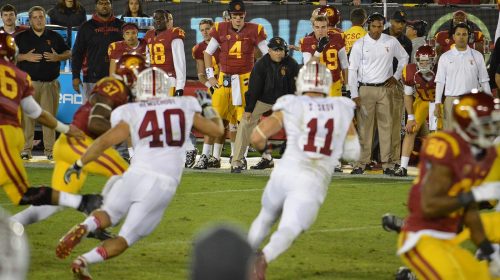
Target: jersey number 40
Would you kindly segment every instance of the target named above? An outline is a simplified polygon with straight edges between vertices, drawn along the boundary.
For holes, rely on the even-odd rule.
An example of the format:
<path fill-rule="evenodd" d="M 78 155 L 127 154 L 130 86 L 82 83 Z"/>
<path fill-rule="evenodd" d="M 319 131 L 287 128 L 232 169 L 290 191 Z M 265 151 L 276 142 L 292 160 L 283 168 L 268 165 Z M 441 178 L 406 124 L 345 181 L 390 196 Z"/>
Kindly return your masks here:
<path fill-rule="evenodd" d="M 168 109 L 163 112 L 163 125 L 160 127 L 158 120 L 157 115 L 155 110 L 147 111 L 140 126 L 138 133 L 141 139 L 152 136 L 152 140 L 148 143 L 151 148 L 164 147 L 164 141 L 167 146 L 183 146 L 185 139 L 185 117 L 184 112 L 180 109 Z M 165 141 L 161 140 L 161 136 L 165 131 Z M 178 135 L 179 139 L 174 139 L 173 135 Z M 178 126 L 172 123 L 174 121 L 178 122 Z"/>

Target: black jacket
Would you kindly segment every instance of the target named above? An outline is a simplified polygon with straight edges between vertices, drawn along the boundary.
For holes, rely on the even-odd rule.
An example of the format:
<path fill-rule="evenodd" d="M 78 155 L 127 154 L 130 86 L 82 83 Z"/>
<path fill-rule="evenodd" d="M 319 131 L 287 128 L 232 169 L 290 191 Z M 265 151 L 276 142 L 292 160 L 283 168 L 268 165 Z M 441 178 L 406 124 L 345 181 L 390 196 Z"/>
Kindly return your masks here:
<path fill-rule="evenodd" d="M 107 53 L 109 44 L 113 42 L 122 40 L 122 36 L 121 27 L 123 22 L 113 16 L 107 21 L 103 21 L 95 15 L 91 19 L 85 22 L 80 26 L 72 52 L 72 73 L 73 79 L 80 77 L 80 72 L 83 67 L 83 82 L 94 83 L 100 79 L 109 75 L 109 58 Z M 87 59 L 86 67 L 83 66 L 84 59 Z"/>
<path fill-rule="evenodd" d="M 50 16 L 50 23 L 53 24 L 68 27 L 79 27 L 82 23 L 86 21 L 86 12 L 83 6 L 75 13 L 72 9 L 64 8 L 60 8 L 57 6 L 48 11 L 48 15 Z"/>
<path fill-rule="evenodd" d="M 291 56 L 287 56 L 279 63 L 272 61 L 269 54 L 266 54 L 257 61 L 254 66 L 250 75 L 249 88 L 246 94 L 246 103 L 245 112 L 253 112 L 257 100 L 267 104 L 274 104 L 278 98 L 286 94 L 294 94 L 296 90 L 295 79 L 297 76 L 300 68 L 298 64 Z"/>

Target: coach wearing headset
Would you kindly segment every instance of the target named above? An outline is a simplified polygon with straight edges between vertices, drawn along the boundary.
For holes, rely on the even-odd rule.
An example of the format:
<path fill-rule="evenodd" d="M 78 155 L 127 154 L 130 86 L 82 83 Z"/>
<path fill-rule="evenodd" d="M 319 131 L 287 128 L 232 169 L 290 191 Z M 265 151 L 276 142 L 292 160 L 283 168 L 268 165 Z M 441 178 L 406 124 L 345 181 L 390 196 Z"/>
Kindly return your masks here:
<path fill-rule="evenodd" d="M 455 47 L 442 54 L 439 60 L 435 81 L 436 85 L 435 104 L 442 104 L 443 91 L 445 96 L 444 105 L 444 115 L 442 112 L 442 106 L 436 106 L 434 114 L 438 117 L 443 117 L 443 129 L 452 129 L 452 109 L 453 101 L 457 99 L 462 95 L 469 92 L 473 89 L 481 87 L 484 92 L 491 94 L 488 75 L 484 59 L 481 53 L 467 46 L 470 29 L 466 23 L 458 23 L 452 28 L 453 39 L 455 42 Z"/>
<path fill-rule="evenodd" d="M 353 44 L 350 54 L 348 80 L 351 93 L 351 97 L 356 104 L 358 109 L 356 113 L 360 142 L 362 149 L 359 162 L 355 163 L 354 168 L 351 174 L 362 174 L 370 161 L 373 139 L 374 123 L 376 120 L 379 133 L 381 159 L 384 174 L 391 175 L 393 167 L 389 161 L 391 153 L 391 131 L 393 121 L 391 115 L 391 94 L 401 77 L 403 66 L 407 64 L 409 56 L 395 37 L 383 33 L 385 18 L 381 13 L 374 13 L 367 18 L 368 33 Z M 393 73 L 393 61 L 395 57 L 398 62 L 397 69 Z"/>
<path fill-rule="evenodd" d="M 246 94 L 246 102 L 245 111 L 238 127 L 235 142 L 235 149 L 231 169 L 231 173 L 240 173 L 242 169 L 241 161 L 248 147 L 251 133 L 264 113 L 272 109 L 272 106 L 278 98 L 286 94 L 294 94 L 296 89 L 295 84 L 295 79 L 300 68 L 298 64 L 292 57 L 288 55 L 288 46 L 285 40 L 279 37 L 274 37 L 268 42 L 269 52 L 258 60 L 255 64 L 250 76 L 249 84 L 249 88 Z M 270 154 L 263 154 L 261 161 L 256 165 L 251 167 L 251 169 L 262 169 L 269 168 L 274 166 L 273 160 Z"/>

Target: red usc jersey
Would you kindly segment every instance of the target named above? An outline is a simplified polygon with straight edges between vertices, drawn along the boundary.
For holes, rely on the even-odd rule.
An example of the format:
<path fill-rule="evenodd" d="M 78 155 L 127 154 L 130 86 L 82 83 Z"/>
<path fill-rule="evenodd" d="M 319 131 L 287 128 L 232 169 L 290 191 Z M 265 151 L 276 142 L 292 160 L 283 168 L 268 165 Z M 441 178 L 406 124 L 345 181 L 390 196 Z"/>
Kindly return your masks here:
<path fill-rule="evenodd" d="M 472 154 L 470 145 L 455 132 L 440 131 L 432 134 L 425 140 L 420 152 L 419 175 L 415 180 L 410 192 L 408 201 L 409 215 L 404 226 L 404 230 L 409 231 L 417 231 L 425 229 L 430 229 L 447 232 L 455 233 L 458 231 L 460 222 L 463 218 L 463 209 L 458 210 L 445 217 L 437 218 L 424 218 L 421 207 L 421 195 L 422 181 L 432 164 L 446 165 L 452 170 L 453 182 L 448 191 L 448 195 L 452 197 L 456 196 L 460 193 L 470 191 L 471 187 L 479 185 L 483 181 L 497 156 L 496 149 L 493 147 L 488 149 L 485 156 L 480 160 L 476 160 Z"/>
<path fill-rule="evenodd" d="M 220 46 L 221 51 L 219 56 L 220 60 L 219 66 L 221 71 L 227 74 L 242 74 L 251 72 L 254 64 L 254 47 L 267 38 L 267 35 L 262 25 L 246 22 L 241 30 L 238 32 L 233 29 L 230 22 L 219 22 L 214 25 L 210 32 L 210 36 L 215 39 L 216 39 Z"/>
<path fill-rule="evenodd" d="M 94 87 L 90 95 L 91 96 L 96 94 L 108 98 L 112 103 L 112 109 L 113 109 L 128 102 L 128 98 L 130 94 L 130 91 L 123 82 L 115 78 L 109 77 L 105 77 L 98 81 Z M 91 133 L 88 129 L 89 116 L 93 106 L 91 102 L 88 101 L 78 109 L 75 114 L 72 123 L 74 125 L 81 129 L 84 133 L 93 138 L 100 136 Z"/>
<path fill-rule="evenodd" d="M 447 30 L 443 31 L 437 32 L 434 38 L 436 43 L 436 44 L 440 45 L 443 52 L 443 53 L 449 50 L 455 43 L 452 37 L 450 35 L 449 37 L 449 32 L 450 31 Z M 482 32 L 480 31 L 474 31 L 474 39 L 475 37 L 474 43 L 469 44 L 469 47 L 474 48 L 474 44 L 480 42 L 484 42 L 484 36 Z"/>
<path fill-rule="evenodd" d="M 0 125 L 11 125 L 15 127 L 20 127 L 20 106 L 21 100 L 34 94 L 34 89 L 29 75 L 18 68 L 14 64 L 3 59 L 0 59 Z"/>
<path fill-rule="evenodd" d="M 205 41 L 202 41 L 194 46 L 192 49 L 192 55 L 193 59 L 198 60 L 204 60 L 204 51 L 208 45 Z M 219 65 L 218 67 L 219 62 L 220 48 L 218 48 L 212 57 L 212 66 L 214 70 L 214 74 L 217 76 L 219 72 Z"/>
<path fill-rule="evenodd" d="M 16 26 L 15 29 L 14 33 L 10 34 L 14 37 L 21 32 L 29 29 L 29 27 L 27 26 Z M 0 26 L 0 31 L 4 31 L 6 32 L 3 26 L 1 28 Z"/>
<path fill-rule="evenodd" d="M 151 66 L 156 66 L 163 70 L 169 75 L 173 77 L 176 77 L 173 59 L 172 48 L 172 41 L 175 39 L 179 39 L 184 40 L 185 36 L 185 32 L 181 28 L 175 27 L 174 28 L 165 30 L 156 35 L 155 30 L 150 30 L 145 34 L 144 41 L 146 42 L 150 57 L 150 62 Z"/>
<path fill-rule="evenodd" d="M 334 83 L 335 82 L 341 79 L 341 70 L 340 61 L 338 57 L 338 53 L 341 49 L 345 47 L 345 42 L 342 34 L 338 33 L 328 33 L 329 38 L 329 42 L 323 51 L 320 57 L 320 62 L 326 65 L 331 72 Z M 317 47 L 318 41 L 314 35 L 310 36 L 306 36 L 300 40 L 300 48 L 302 52 L 307 52 L 314 56 Z"/>
<path fill-rule="evenodd" d="M 111 43 L 108 48 L 108 55 L 111 61 L 112 60 L 117 60 L 124 54 L 136 53 L 143 56 L 145 59 L 146 55 L 146 45 L 145 41 L 140 39 L 139 41 L 139 45 L 137 47 L 133 48 L 129 47 L 126 43 L 125 41 L 120 41 Z"/>
<path fill-rule="evenodd" d="M 422 73 L 417 73 L 417 65 L 413 63 L 405 65 L 403 69 L 402 76 L 402 80 L 405 85 L 415 88 L 415 90 L 421 99 L 425 101 L 429 101 L 434 102 L 435 98 L 435 90 L 436 86 L 435 81 L 435 77 L 434 73 L 429 81 L 423 78 Z"/>

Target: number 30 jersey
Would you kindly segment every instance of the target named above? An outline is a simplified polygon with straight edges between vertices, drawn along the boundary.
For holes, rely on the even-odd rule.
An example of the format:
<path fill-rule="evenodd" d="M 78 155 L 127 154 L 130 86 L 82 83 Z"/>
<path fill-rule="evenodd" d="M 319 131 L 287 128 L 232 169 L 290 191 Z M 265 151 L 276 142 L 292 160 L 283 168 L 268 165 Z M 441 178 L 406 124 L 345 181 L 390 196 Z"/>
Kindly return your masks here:
<path fill-rule="evenodd" d="M 193 123 L 193 119 L 196 112 L 201 112 L 201 107 L 195 97 L 185 96 L 183 97 L 172 97 L 160 100 L 145 101 L 126 104 L 115 109 L 111 115 L 111 123 L 113 127 L 122 121 L 128 124 L 130 128 L 130 133 L 134 150 L 134 155 L 131 162 L 131 167 L 135 167 L 171 177 L 179 181 L 184 167 L 185 152 L 184 141 L 189 140 L 189 136 Z"/>
<path fill-rule="evenodd" d="M 281 111 L 283 114 L 284 127 L 287 135 L 287 146 L 279 165 L 275 168 L 283 168 L 286 170 L 295 170 L 298 166 L 302 170 L 306 170 L 311 171 L 324 178 L 329 180 L 343 152 L 343 146 L 348 130 L 353 118 L 355 105 L 353 101 L 348 98 L 342 97 L 315 97 L 290 95 L 286 95 L 279 98 L 273 107 L 273 111 Z"/>

